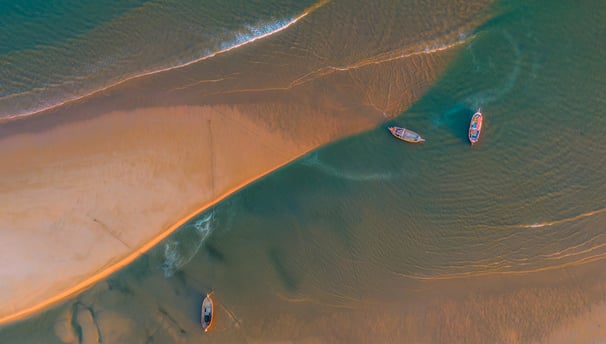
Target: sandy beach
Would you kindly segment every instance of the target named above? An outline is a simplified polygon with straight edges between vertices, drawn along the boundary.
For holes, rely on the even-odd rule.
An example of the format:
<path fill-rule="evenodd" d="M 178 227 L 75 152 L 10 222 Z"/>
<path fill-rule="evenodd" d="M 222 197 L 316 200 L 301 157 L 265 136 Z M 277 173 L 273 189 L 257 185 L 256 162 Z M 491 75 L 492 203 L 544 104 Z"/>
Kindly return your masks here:
<path fill-rule="evenodd" d="M 351 37 L 347 28 L 339 26 L 318 33 L 314 28 L 321 23 L 333 23 L 333 13 L 355 15 L 347 4 L 320 1 L 277 34 L 259 36 L 259 41 L 209 58 L 158 73 L 145 73 L 113 86 L 33 115 L 0 122 L 0 259 L 8 263 L 0 267 L 0 325 L 31 315 L 83 290 L 131 262 L 167 236 L 194 215 L 214 204 L 240 188 L 320 146 L 374 127 L 400 114 L 424 93 L 460 48 L 471 39 L 467 34 L 486 18 L 481 12 L 485 5 L 466 8 L 458 18 L 437 12 L 431 19 L 401 23 L 383 35 L 385 39 L 379 42 Z M 357 27 L 372 30 L 376 23 L 363 22 Z M 319 6 L 325 10 L 306 16 Z M 382 9 L 370 6 L 368 12 Z M 344 44 L 323 44 L 339 41 Z"/>
<path fill-rule="evenodd" d="M 0 324 L 22 318 L 72 295 L 126 265 L 169 234 L 193 215 L 217 202 L 241 187 L 325 143 L 374 127 L 410 104 L 435 77 L 446 59 L 420 54 L 383 64 L 379 77 L 360 66 L 358 74 L 350 71 L 311 79 L 295 87 L 239 91 L 219 83 L 192 82 L 191 74 L 211 74 L 215 65 L 204 64 L 134 80 L 90 97 L 34 116 L 2 123 L 0 127 L 1 190 L 0 225 L 0 259 L 11 263 L 0 268 Z M 421 76 L 404 72 L 397 88 L 402 95 L 389 94 L 382 101 L 362 87 L 350 87 L 351 79 L 380 81 L 380 75 L 393 75 L 393 71 L 420 64 L 431 66 Z"/>
<path fill-rule="evenodd" d="M 33 0 L 1 4 L 0 103 L 0 343 L 295 343 L 605 343 L 606 279 L 604 272 L 606 252 L 606 158 L 604 105 L 604 48 L 599 45 L 604 7 L 590 3 L 572 7 L 564 1 L 400 1 L 326 0 L 243 2 L 97 2 L 79 5 Z M 386 129 L 391 125 L 403 126 L 421 134 L 427 141 L 416 146 L 394 139 Z M 200 304 L 209 292 L 216 304 L 212 332 L 201 331 Z M 468 136 L 470 118 L 479 107 L 486 116 L 480 143 L 471 147 Z"/>
<path fill-rule="evenodd" d="M 272 129 L 249 120 L 237 109 L 224 106 L 184 106 L 108 113 L 93 119 L 61 125 L 40 133 L 15 135 L 2 140 L 2 188 L 3 199 L 0 218 L 3 224 L 1 259 L 8 262 L 0 271 L 0 322 L 15 320 L 82 289 L 132 261 L 192 216 L 246 184 L 312 149 L 323 141 L 360 130 L 371 125 L 370 121 L 348 121 L 348 125 L 337 125 L 337 118 L 324 118 L 322 122 L 330 124 L 312 130 L 305 128 Z"/>

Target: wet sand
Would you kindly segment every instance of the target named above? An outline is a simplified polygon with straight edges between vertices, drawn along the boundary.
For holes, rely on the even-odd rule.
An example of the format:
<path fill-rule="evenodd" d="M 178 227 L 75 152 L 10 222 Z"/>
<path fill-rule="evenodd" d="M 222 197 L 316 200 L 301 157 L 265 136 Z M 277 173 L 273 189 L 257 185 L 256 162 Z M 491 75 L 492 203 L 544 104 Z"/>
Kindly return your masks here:
<path fill-rule="evenodd" d="M 372 127 L 408 106 L 439 73 L 443 55 L 412 49 L 327 66 L 293 65 L 254 60 L 271 45 L 227 55 L 228 63 L 212 61 L 191 66 L 183 73 L 163 73 L 133 82 L 35 118 L 0 125 L 0 158 L 7 162 L 0 172 L 0 214 L 0 257 L 13 265 L 0 267 L 0 294 L 12 296 L 0 300 L 3 321 L 10 321 L 56 302 L 66 302 L 31 320 L 9 326 L 0 334 L 1 342 L 48 342 L 50 337 L 65 343 L 146 341 L 171 342 L 213 341 L 218 342 L 270 342 L 561 343 L 598 342 L 604 338 L 602 327 L 606 299 L 601 230 L 603 222 L 601 184 L 561 182 L 589 194 L 589 202 L 573 208 L 535 205 L 526 209 L 540 212 L 545 219 L 519 219 L 509 233 L 537 233 L 533 241 L 508 240 L 500 243 L 478 233 L 477 252 L 453 238 L 415 234 L 412 240 L 376 230 L 361 206 L 348 223 L 361 227 L 359 232 L 342 232 L 343 216 L 328 216 L 315 222 L 297 215 L 297 206 L 319 200 L 305 194 L 295 200 L 284 197 L 265 207 L 259 204 L 263 197 L 244 192 L 217 207 L 217 231 L 201 244 L 200 253 L 168 279 L 159 268 L 166 258 L 161 246 L 141 258 L 140 254 L 182 223 L 185 218 L 276 167 L 323 143 Z M 532 260 L 534 264 L 524 271 L 478 259 L 472 267 L 474 273 L 456 272 L 467 251 L 498 257 L 495 242 L 515 262 Z M 199 328 L 199 307 L 203 291 L 216 290 L 217 313 L 215 330 L 205 336 Z M 439 266 L 452 265 L 456 271 L 410 274 L 408 268 L 424 270 L 424 260 Z M 496 115 L 483 147 L 495 147 L 499 133 Z M 449 243 L 438 247 L 442 256 L 422 246 L 422 238 Z M 287 203 L 283 221 L 272 223 L 279 202 Z M 418 247 L 421 252 L 411 261 L 395 253 Z M 246 59 L 254 61 L 254 70 L 239 74 Z M 137 257 L 141 259 L 108 278 L 102 278 Z M 255 185 L 278 194 L 269 181 L 278 175 Z M 341 215 L 344 207 L 337 206 L 319 214 Z M 542 267 L 535 257 L 549 257 L 549 268 Z M 589 170 L 599 182 L 599 162 Z M 100 279 L 91 289 L 65 299 Z M 383 244 L 365 242 L 373 235 Z M 351 207 L 353 192 L 344 193 Z M 594 159 L 602 150 L 588 150 Z M 328 219 L 336 218 L 334 228 L 326 224 Z M 357 195 L 369 196 L 356 188 Z"/>
<path fill-rule="evenodd" d="M 292 91 L 275 91 L 246 94 L 220 94 L 199 98 L 200 83 L 181 91 L 178 86 L 165 87 L 167 75 L 132 82 L 91 97 L 36 116 L 3 123 L 0 129 L 0 157 L 3 162 L 0 189 L 3 195 L 0 217 L 4 229 L 0 234 L 0 260 L 12 262 L 0 268 L 0 324 L 22 318 L 57 302 L 89 286 L 127 264 L 165 237 L 190 217 L 257 178 L 327 142 L 371 128 L 386 120 L 387 114 L 366 103 L 365 90 L 343 87 L 342 75 L 311 82 Z M 414 80 L 414 87 L 390 105 L 394 112 L 411 102 L 438 72 L 437 68 L 424 73 L 427 80 L 410 79 L 399 86 L 403 92 Z M 405 61 L 396 61 L 388 64 L 388 70 L 399 68 L 423 57 L 414 57 Z M 185 71 L 175 76 L 177 81 L 185 75 Z M 328 86 L 334 91 L 330 95 L 325 91 Z"/>
<path fill-rule="evenodd" d="M 591 306 L 589 310 L 557 329 L 544 341 L 547 343 L 559 344 L 570 343 L 602 343 L 606 342 L 606 302 L 602 302 Z"/>
<path fill-rule="evenodd" d="M 77 343 L 80 334 L 83 343 L 99 341 L 122 342 L 133 340 L 184 343 L 201 340 L 210 342 L 297 343 L 316 343 L 337 342 L 362 343 L 375 341 L 389 343 L 409 342 L 420 343 L 592 343 L 604 338 L 603 322 L 606 282 L 601 273 L 605 263 L 601 261 L 569 268 L 523 274 L 496 274 L 474 278 L 441 279 L 420 281 L 393 275 L 383 275 L 378 289 L 365 289 L 334 295 L 330 290 L 310 288 L 289 291 L 278 288 L 268 288 L 264 266 L 246 275 L 220 274 L 223 280 L 246 282 L 245 292 L 240 285 L 225 284 L 213 294 L 217 307 L 214 330 L 208 334 L 200 330 L 197 315 L 202 296 L 194 279 L 208 277 L 206 268 L 189 267 L 170 280 L 157 273 L 135 273 L 141 269 L 131 265 L 130 270 L 99 283 L 67 304 L 36 320 L 36 332 L 26 336 L 32 343 L 53 337 L 53 333 L 62 343 Z M 9 342 L 23 338 L 32 328 L 24 322 L 1 334 L 0 338 Z M 232 256 L 231 265 L 243 265 L 250 270 L 259 260 L 250 263 L 234 261 Z M 253 278 L 259 272 L 264 278 Z M 257 307 L 262 299 L 264 308 Z"/>
<path fill-rule="evenodd" d="M 424 21 L 406 27 L 409 37 L 396 30 L 379 43 L 353 38 L 343 46 L 313 46 L 316 23 L 331 22 L 330 17 L 338 8 L 308 16 L 298 24 L 279 34 L 220 56 L 166 72 L 144 76 L 32 116 L 0 123 L 0 157 L 3 165 L 0 171 L 0 260 L 11 263 L 0 267 L 0 324 L 24 318 L 86 288 L 132 261 L 192 216 L 245 185 L 321 145 L 374 127 L 403 111 L 425 91 L 468 38 L 460 33 L 471 30 L 486 18 L 478 13 L 484 8 L 479 6 L 447 22 L 436 15 L 435 23 L 445 23 L 444 31 L 428 36 L 435 29 Z M 348 28 L 333 28 L 320 44 L 349 36 Z"/>
<path fill-rule="evenodd" d="M 0 323 L 14 320 L 38 310 L 86 287 L 126 265 L 174 230 L 186 220 L 203 209 L 217 202 L 242 186 L 316 147 L 319 142 L 358 131 L 371 125 L 372 121 L 349 121 L 339 124 L 337 118 L 323 118 L 321 128 L 270 128 L 251 121 L 237 109 L 224 106 L 183 106 L 112 112 L 91 119 L 60 125 L 40 133 L 9 136 L 1 141 L 3 202 L 1 213 L 2 222 L 11 226 L 2 231 L 0 259 L 7 262 L 0 271 L 0 278 L 3 282 L 0 291 Z M 297 138 L 289 140 L 288 134 Z"/>

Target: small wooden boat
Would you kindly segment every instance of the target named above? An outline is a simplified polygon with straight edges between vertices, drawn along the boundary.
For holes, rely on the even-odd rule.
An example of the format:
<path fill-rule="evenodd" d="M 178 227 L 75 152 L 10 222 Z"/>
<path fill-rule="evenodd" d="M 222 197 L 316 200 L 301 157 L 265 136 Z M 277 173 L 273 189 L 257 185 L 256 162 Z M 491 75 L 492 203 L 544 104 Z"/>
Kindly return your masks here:
<path fill-rule="evenodd" d="M 482 127 L 483 116 L 480 110 L 479 108 L 476 113 L 473 115 L 470 124 L 468 137 L 472 145 L 478 142 L 479 140 L 480 135 Z"/>
<path fill-rule="evenodd" d="M 213 302 L 210 296 L 210 294 L 207 294 L 204 299 L 202 303 L 201 320 L 202 327 L 206 333 L 207 332 L 208 332 L 212 325 L 214 310 Z"/>
<path fill-rule="evenodd" d="M 390 132 L 391 132 L 393 136 L 401 140 L 412 143 L 420 143 L 425 141 L 425 139 L 423 138 L 418 134 L 412 131 L 402 127 L 393 126 L 395 127 L 390 127 L 388 128 Z"/>

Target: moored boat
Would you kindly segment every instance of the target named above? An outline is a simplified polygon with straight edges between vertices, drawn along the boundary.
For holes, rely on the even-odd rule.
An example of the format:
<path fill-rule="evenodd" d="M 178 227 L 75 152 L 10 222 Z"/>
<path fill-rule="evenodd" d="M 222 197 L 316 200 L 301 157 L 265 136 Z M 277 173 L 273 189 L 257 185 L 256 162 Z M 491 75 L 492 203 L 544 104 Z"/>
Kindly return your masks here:
<path fill-rule="evenodd" d="M 393 126 L 388 128 L 390 132 L 391 132 L 393 136 L 401 140 L 412 143 L 420 143 L 425 141 L 425 139 L 415 132 L 402 127 Z"/>
<path fill-rule="evenodd" d="M 206 333 L 207 332 L 209 331 L 212 325 L 213 318 L 214 312 L 214 307 L 213 302 L 210 296 L 210 294 L 207 294 L 204 299 L 202 303 L 201 320 L 202 327 Z"/>
<path fill-rule="evenodd" d="M 472 117 L 470 124 L 468 136 L 470 141 L 472 145 L 478 142 L 480 137 L 482 126 L 483 116 L 479 108 L 477 111 Z"/>

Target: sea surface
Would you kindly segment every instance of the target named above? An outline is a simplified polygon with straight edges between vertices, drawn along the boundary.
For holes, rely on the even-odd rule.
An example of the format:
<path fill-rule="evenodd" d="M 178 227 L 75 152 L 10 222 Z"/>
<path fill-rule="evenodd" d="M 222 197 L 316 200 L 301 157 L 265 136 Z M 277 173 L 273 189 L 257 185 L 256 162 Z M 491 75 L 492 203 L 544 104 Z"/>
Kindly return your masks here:
<path fill-rule="evenodd" d="M 316 2 L 309 0 L 294 1 L 186 0 L 124 0 L 116 1 L 104 0 L 84 1 L 64 0 L 58 1 L 32 0 L 4 1 L 0 1 L 0 77 L 3 81 L 0 85 L 0 117 L 9 117 L 28 114 L 78 98 L 138 76 L 185 65 L 240 45 L 260 36 L 281 30 Z"/>
<path fill-rule="evenodd" d="M 280 29 L 287 35 L 305 20 L 319 15 L 313 31 L 297 31 L 296 53 L 284 46 L 283 53 L 264 58 L 288 66 L 290 60 L 320 55 L 313 63 L 347 66 L 374 65 L 381 78 L 366 87 L 384 91 L 391 78 L 381 67 L 404 53 L 429 54 L 451 48 L 450 60 L 435 82 L 408 107 L 375 129 L 329 144 L 245 188 L 198 216 L 128 267 L 64 303 L 24 321 L 0 329 L 0 343 L 55 343 L 90 342 L 116 343 L 259 342 L 297 341 L 314 342 L 347 342 L 523 343 L 548 341 L 550 333 L 606 299 L 600 286 L 606 251 L 606 53 L 606 3 L 602 1 L 498 1 L 489 3 L 457 1 L 375 1 L 372 6 L 360 1 L 201 1 L 0 1 L 0 116 L 26 115 L 139 75 L 188 63 Z M 210 292 L 218 305 L 214 330 L 206 335 L 199 329 L 199 305 L 205 294 Z M 420 146 L 396 141 L 385 129 L 394 123 L 419 132 L 427 141 Z M 480 143 L 471 148 L 467 140 L 468 121 L 478 107 L 486 115 Z M 413 71 L 425 74 L 421 64 Z"/>

